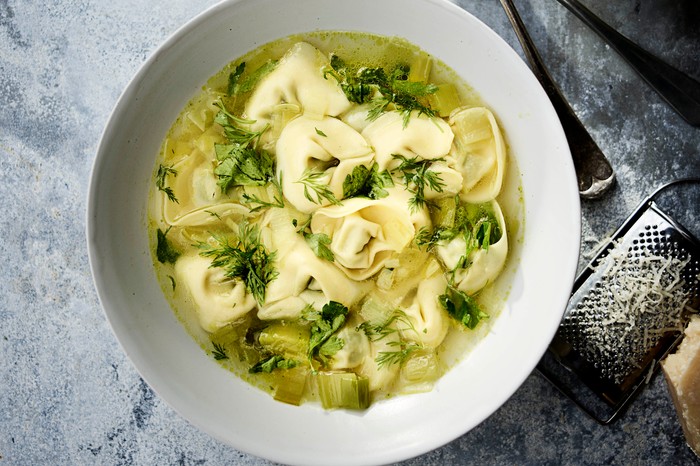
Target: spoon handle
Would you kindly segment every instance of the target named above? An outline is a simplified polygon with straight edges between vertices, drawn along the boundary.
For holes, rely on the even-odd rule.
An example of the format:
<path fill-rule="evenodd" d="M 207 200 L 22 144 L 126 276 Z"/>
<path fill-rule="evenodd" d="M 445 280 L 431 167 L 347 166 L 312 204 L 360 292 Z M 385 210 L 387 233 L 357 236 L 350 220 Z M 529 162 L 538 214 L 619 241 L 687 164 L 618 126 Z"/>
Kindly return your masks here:
<path fill-rule="evenodd" d="M 700 82 L 683 73 L 637 45 L 618 32 L 595 15 L 577 0 L 556 0 L 581 20 L 609 44 L 618 54 L 622 56 L 635 71 L 686 121 L 693 126 L 700 127 Z"/>
<path fill-rule="evenodd" d="M 615 177 L 612 167 L 598 146 L 573 111 L 554 83 L 526 29 L 514 5 L 512 0 L 500 0 L 522 46 L 533 71 L 551 101 L 560 120 L 568 141 L 572 155 L 577 177 L 580 196 L 585 199 L 592 199 L 599 198 L 613 186 Z"/>

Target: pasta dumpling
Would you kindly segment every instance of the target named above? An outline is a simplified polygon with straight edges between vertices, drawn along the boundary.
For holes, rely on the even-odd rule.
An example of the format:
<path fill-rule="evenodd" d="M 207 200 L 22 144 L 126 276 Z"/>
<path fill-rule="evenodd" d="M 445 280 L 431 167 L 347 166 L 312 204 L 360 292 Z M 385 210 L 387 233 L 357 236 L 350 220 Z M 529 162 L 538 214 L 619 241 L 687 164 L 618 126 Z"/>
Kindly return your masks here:
<path fill-rule="evenodd" d="M 230 323 L 242 317 L 256 307 L 256 302 L 253 296 L 246 291 L 246 287 L 243 282 L 225 277 L 222 268 L 211 268 L 211 260 L 197 255 L 188 255 L 178 259 L 175 266 L 175 272 L 178 282 L 183 283 L 189 291 L 195 304 L 196 313 L 201 327 L 208 332 L 215 332 Z"/>
<path fill-rule="evenodd" d="M 381 269 L 385 262 L 395 253 L 401 252 L 412 240 L 419 229 L 430 224 L 429 216 L 424 208 L 411 213 L 405 191 L 399 188 L 392 188 L 388 197 L 377 200 L 362 198 L 354 198 L 345 200 L 342 205 L 336 205 L 322 208 L 315 212 L 311 221 L 312 232 L 326 234 L 331 240 L 331 249 L 335 257 L 335 264 L 352 280 L 363 280 L 372 276 Z"/>
<path fill-rule="evenodd" d="M 461 197 L 465 202 L 474 203 L 480 203 L 489 201 L 495 198 L 500 192 L 505 172 L 506 154 L 505 144 L 498 125 L 492 112 L 485 107 L 475 107 L 457 109 L 450 114 L 449 123 L 455 136 L 453 146 L 450 154 L 456 161 L 464 177 L 462 186 Z"/>
<path fill-rule="evenodd" d="M 437 246 L 437 253 L 447 268 L 454 271 L 454 281 L 458 289 L 469 295 L 475 294 L 498 276 L 505 264 L 508 251 L 508 242 L 505 222 L 501 208 L 495 200 L 490 203 L 501 232 L 501 238 L 486 249 L 476 249 L 467 257 L 468 267 L 459 267 L 459 262 L 466 249 L 466 243 L 463 237 L 454 238 L 446 244 Z"/>
<path fill-rule="evenodd" d="M 317 49 L 306 42 L 298 42 L 279 61 L 274 70 L 261 80 L 246 103 L 245 112 L 247 118 L 255 121 L 251 128 L 256 132 L 272 122 L 273 114 L 280 104 L 293 104 L 300 108 L 301 113 L 319 118 L 326 115 L 336 116 L 350 108 L 351 104 L 334 78 L 330 76 L 324 76 L 324 72 L 330 64 L 328 58 Z"/>
<path fill-rule="evenodd" d="M 447 286 L 447 281 L 438 264 L 434 259 L 425 267 L 425 272 L 416 290 L 415 294 L 403 310 L 412 322 L 414 331 L 403 331 L 403 337 L 408 340 L 413 341 L 427 348 L 436 348 L 442 343 L 449 329 L 448 318 L 437 299 L 445 290 Z"/>
<path fill-rule="evenodd" d="M 299 317 L 303 308 L 309 303 L 318 309 L 330 301 L 335 301 L 350 305 L 358 302 L 367 291 L 367 285 L 357 286 L 330 262 L 316 256 L 302 236 L 295 231 L 290 220 L 283 225 L 278 220 L 269 232 L 273 249 L 277 250 L 278 257 L 276 264 L 279 274 L 268 286 L 264 305 L 259 308 L 258 317 L 263 320 L 280 319 L 293 319 Z"/>
<path fill-rule="evenodd" d="M 374 148 L 376 160 L 380 170 L 395 168 L 399 163 L 393 155 L 399 155 L 409 158 L 417 157 L 428 160 L 436 159 L 446 156 L 450 150 L 454 136 L 449 126 L 443 119 L 433 118 L 412 111 L 407 125 L 404 121 L 404 115 L 397 111 L 388 111 L 364 128 L 362 134 Z"/>
<path fill-rule="evenodd" d="M 370 165 L 373 158 L 372 149 L 361 135 L 351 127 L 336 118 L 326 117 L 319 120 L 302 116 L 289 123 L 282 132 L 277 143 L 277 175 L 281 182 L 285 196 L 294 207 L 302 212 L 309 213 L 332 202 L 329 196 L 320 194 L 314 190 L 321 186 L 329 190 L 335 200 L 340 200 L 343 196 L 343 182 L 357 165 Z"/>

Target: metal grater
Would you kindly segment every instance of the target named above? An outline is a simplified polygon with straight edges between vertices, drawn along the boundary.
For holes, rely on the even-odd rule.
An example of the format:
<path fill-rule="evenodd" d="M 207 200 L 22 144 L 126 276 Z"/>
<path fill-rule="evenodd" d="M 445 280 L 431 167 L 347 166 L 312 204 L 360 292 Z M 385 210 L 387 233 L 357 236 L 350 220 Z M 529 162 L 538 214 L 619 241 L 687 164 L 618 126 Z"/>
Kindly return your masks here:
<path fill-rule="evenodd" d="M 700 242 L 681 225 L 661 210 L 654 200 L 663 190 L 680 183 L 699 183 L 699 180 L 679 180 L 662 187 L 644 201 L 625 222 L 579 276 L 574 284 L 574 289 L 558 331 L 547 352 L 538 365 L 538 370 L 552 383 L 600 423 L 608 424 L 618 416 L 658 368 L 658 364 L 680 341 L 684 327 L 691 313 L 700 309 Z"/>

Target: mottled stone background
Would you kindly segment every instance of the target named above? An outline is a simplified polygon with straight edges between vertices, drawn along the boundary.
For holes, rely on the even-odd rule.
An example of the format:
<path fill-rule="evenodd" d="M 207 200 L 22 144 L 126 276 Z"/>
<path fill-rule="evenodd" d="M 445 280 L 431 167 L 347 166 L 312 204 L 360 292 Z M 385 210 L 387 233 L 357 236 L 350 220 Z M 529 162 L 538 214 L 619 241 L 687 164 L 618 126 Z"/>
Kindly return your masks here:
<path fill-rule="evenodd" d="M 163 464 L 270 464 L 217 442 L 188 424 L 150 390 L 133 368 L 113 336 L 98 303 L 89 271 L 84 233 L 88 178 L 101 131 L 122 89 L 148 55 L 179 26 L 215 2 L 211 0 L 45 0 L 0 0 L 0 229 L 0 465 Z M 610 48 L 554 0 L 515 0 L 556 81 L 617 171 L 618 185 L 604 200 L 583 203 L 584 248 L 614 230 L 646 195 L 661 183 L 682 176 L 700 176 L 700 131 L 683 122 Z M 690 464 L 697 461 L 686 446 L 662 376 L 656 376 L 621 420 L 606 428 L 589 419 L 535 372 L 505 405 L 479 427 L 439 449 L 404 464 Z M 700 77 L 700 6 L 696 0 L 586 0 L 586 4 L 618 30 L 694 77 Z M 491 26 L 519 51 L 519 47 L 497 0 L 461 0 L 456 2 Z M 670 198 L 666 204 L 696 235 L 700 234 L 699 194 L 697 190 Z"/>

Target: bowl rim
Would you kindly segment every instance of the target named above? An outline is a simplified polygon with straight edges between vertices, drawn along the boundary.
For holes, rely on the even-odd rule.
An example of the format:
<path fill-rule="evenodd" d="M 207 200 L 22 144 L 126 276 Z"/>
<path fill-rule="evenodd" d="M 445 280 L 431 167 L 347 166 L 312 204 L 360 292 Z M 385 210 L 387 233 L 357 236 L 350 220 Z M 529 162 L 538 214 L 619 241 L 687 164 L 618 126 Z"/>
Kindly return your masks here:
<path fill-rule="evenodd" d="M 118 98 L 103 129 L 90 174 L 86 214 L 86 235 L 90 268 L 100 305 L 117 341 L 139 374 L 158 395 L 162 399 L 183 418 L 211 436 L 239 450 L 276 461 L 289 461 L 290 458 L 270 451 L 237 443 L 190 416 L 172 398 L 171 394 L 153 378 L 129 345 L 116 314 L 118 310 L 109 300 L 106 291 L 108 284 L 103 281 L 102 270 L 110 264 L 100 253 L 100 242 L 96 235 L 95 225 L 100 194 L 99 177 L 105 170 L 105 153 L 115 130 L 115 125 L 148 75 L 152 66 L 179 44 L 193 30 L 203 27 L 211 16 L 238 5 L 252 3 L 257 0 L 225 0 L 207 8 L 178 28 L 145 60 Z M 530 374 L 530 370 L 519 373 L 517 379 L 512 381 L 514 387 L 506 399 L 481 413 L 477 421 L 462 428 L 452 430 L 437 441 L 407 446 L 399 452 L 393 451 L 371 457 L 369 463 L 379 462 L 383 463 L 404 460 L 422 454 L 439 447 L 471 430 L 496 411 L 520 386 Z M 514 50 L 499 36 L 470 12 L 446 0 L 414 0 L 445 9 L 448 13 L 460 15 L 477 24 L 501 47 L 507 47 L 517 59 L 513 63 L 518 63 L 534 81 L 534 76 Z M 569 252 L 573 258 L 567 271 L 562 271 L 562 275 L 568 277 L 566 281 L 573 285 L 580 245 L 580 208 L 578 192 L 573 184 L 568 196 L 575 196 L 576 218 L 569 218 L 572 228 L 577 231 L 576 248 L 572 244 Z M 528 363 L 533 369 L 549 344 L 549 340 L 539 342 Z M 560 155 L 567 158 L 571 170 L 561 176 L 575 180 L 568 144 Z M 553 107 L 549 104 L 548 108 L 541 109 L 558 123 Z M 546 333 L 553 337 L 559 321 L 550 323 Z M 565 310 L 566 299 L 561 304 L 561 315 Z M 284 0 L 265 0 L 269 2 L 284 3 Z M 297 458 L 292 458 L 292 462 L 305 462 Z M 563 130 L 559 129 L 559 138 L 563 137 Z M 545 93 L 538 84 L 540 92 Z M 346 461 L 347 465 L 355 461 Z M 369 457 L 362 457 L 363 462 Z"/>

